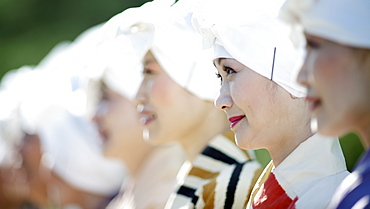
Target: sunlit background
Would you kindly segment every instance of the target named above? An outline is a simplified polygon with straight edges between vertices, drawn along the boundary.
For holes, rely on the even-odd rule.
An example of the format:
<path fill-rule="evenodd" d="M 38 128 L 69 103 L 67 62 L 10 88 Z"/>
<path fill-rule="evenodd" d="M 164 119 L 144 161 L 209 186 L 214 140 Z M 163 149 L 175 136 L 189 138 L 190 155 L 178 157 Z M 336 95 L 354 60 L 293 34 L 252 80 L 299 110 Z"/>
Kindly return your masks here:
<path fill-rule="evenodd" d="M 146 0 L 0 0 L 0 78 L 8 71 L 26 65 L 35 65 L 39 63 L 56 44 L 62 41 L 67 40 L 71 41 L 87 28 L 106 21 L 111 17 L 129 7 L 142 5 Z"/>

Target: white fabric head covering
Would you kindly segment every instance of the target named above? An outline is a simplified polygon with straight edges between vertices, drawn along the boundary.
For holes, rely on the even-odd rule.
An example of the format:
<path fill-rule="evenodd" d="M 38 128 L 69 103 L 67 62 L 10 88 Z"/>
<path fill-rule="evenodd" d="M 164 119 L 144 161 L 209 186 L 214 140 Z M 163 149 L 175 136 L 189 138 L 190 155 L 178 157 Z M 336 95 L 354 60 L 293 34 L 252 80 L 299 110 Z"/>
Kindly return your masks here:
<path fill-rule="evenodd" d="M 312 35 L 315 35 L 344 45 L 362 48 L 370 48 L 370 0 L 287 0 L 281 9 L 279 16 L 296 26 L 303 26 L 304 31 Z M 300 34 L 296 34 L 295 39 L 299 39 Z"/>
<path fill-rule="evenodd" d="M 15 149 L 15 145 L 18 145 L 22 137 L 22 133 L 17 115 L 17 110 L 18 104 L 11 93 L 5 89 L 0 89 L 0 102 L 1 106 L 0 113 L 0 168 L 3 164 L 8 165 L 14 164 L 15 157 L 14 155 Z"/>
<path fill-rule="evenodd" d="M 60 71 L 51 71 L 36 69 L 22 68 L 6 75 L 1 86 L 10 95 L 15 107 L 18 111 L 22 128 L 26 132 L 32 134 L 39 134 L 41 141 L 42 149 L 45 154 L 43 159 L 55 173 L 67 182 L 76 188 L 92 193 L 104 195 L 111 195 L 118 191 L 120 187 L 126 172 L 121 162 L 105 158 L 102 152 L 101 140 L 97 131 L 90 122 L 86 118 L 74 116 L 71 112 L 75 109 L 83 108 L 85 103 L 83 95 L 74 86 L 70 76 Z"/>
<path fill-rule="evenodd" d="M 114 16 L 105 23 L 100 30 L 100 36 L 97 45 L 97 54 L 96 60 L 90 67 L 96 70 L 101 70 L 100 78 L 104 81 L 107 86 L 117 92 L 129 99 L 133 99 L 139 87 L 141 80 L 142 65 L 141 61 L 152 41 L 152 34 L 154 31 L 150 25 L 141 25 L 140 23 L 146 19 L 154 11 L 159 13 L 165 6 L 169 7 L 173 2 L 172 0 L 149 2 L 137 8 L 130 8 Z"/>
<path fill-rule="evenodd" d="M 123 35 L 121 35 L 112 40 L 105 40 L 99 43 L 97 47 L 97 63 L 94 63 L 93 67 L 97 67 L 103 69 L 102 75 L 102 79 L 107 86 L 118 93 L 125 97 L 132 100 L 135 96 L 140 84 L 141 79 L 141 75 L 139 70 L 141 67 L 141 63 L 136 55 L 132 47 L 131 43 L 129 39 Z"/>
<path fill-rule="evenodd" d="M 37 122 L 37 133 L 40 137 L 43 154 L 43 162 L 58 175 L 68 183 L 76 188 L 89 192 L 101 195 L 111 195 L 118 192 L 123 182 L 126 171 L 121 163 L 116 159 L 105 158 L 102 152 L 101 140 L 97 131 L 90 120 L 81 117 L 77 117 L 64 109 L 57 106 L 50 106 L 39 117 Z"/>
<path fill-rule="evenodd" d="M 130 38 L 138 56 L 142 59 L 150 49 L 159 63 L 172 79 L 187 90 L 202 99 L 214 101 L 213 100 L 217 94 L 217 88 L 219 84 L 216 79 L 207 79 L 208 74 L 212 74 L 212 70 L 203 70 L 209 68 L 215 70 L 212 61 L 211 63 L 212 53 L 210 50 L 204 50 L 201 43 L 202 37 L 196 33 L 191 24 L 191 1 L 186 3 L 178 2 L 171 7 L 174 1 L 158 1 L 149 2 L 138 8 L 132 8 L 122 13 L 122 19 L 127 20 L 122 22 L 119 30 L 119 34 L 123 34 Z"/>
<path fill-rule="evenodd" d="M 251 0 L 239 0 L 223 1 L 219 0 L 211 1 L 206 0 L 199 10 L 194 13 L 193 20 L 193 24 L 196 29 L 204 38 L 203 44 L 207 47 L 214 45 L 215 53 L 214 58 L 233 58 L 263 76 L 269 79 L 271 78 L 273 62 L 274 64 L 273 78 L 272 80 L 296 97 L 303 97 L 305 94 L 305 89 L 297 84 L 292 74 L 303 60 L 303 48 L 296 49 L 290 40 L 291 28 L 277 17 L 278 12 L 284 0 L 261 0 L 257 1 Z M 276 47 L 275 60 L 274 58 L 274 51 Z"/>
<path fill-rule="evenodd" d="M 163 24 L 157 24 L 155 38 L 151 50 L 159 63 L 174 81 L 198 97 L 205 100 L 212 101 L 217 97 L 219 84 L 218 79 L 211 79 L 215 77 L 214 73 L 216 70 L 212 62 L 213 53 L 211 49 L 203 50 L 202 40 L 202 36 L 196 32 L 191 23 L 192 11 L 191 2 L 179 1 L 171 8 L 172 20 Z"/>

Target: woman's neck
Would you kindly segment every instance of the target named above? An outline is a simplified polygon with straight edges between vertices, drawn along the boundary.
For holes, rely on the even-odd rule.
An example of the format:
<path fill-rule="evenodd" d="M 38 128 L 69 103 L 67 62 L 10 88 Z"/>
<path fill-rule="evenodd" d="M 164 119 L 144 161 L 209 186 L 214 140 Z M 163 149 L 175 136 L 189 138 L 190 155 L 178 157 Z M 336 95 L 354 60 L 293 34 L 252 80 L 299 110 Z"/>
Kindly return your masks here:
<path fill-rule="evenodd" d="M 219 134 L 222 134 L 231 129 L 228 128 L 228 123 L 224 114 L 224 113 L 216 109 L 218 112 L 212 111 L 208 116 L 204 118 L 202 122 L 196 126 L 196 130 L 190 132 L 180 140 L 181 144 L 183 147 L 191 163 L 203 150 L 206 147 L 210 140 Z"/>
<path fill-rule="evenodd" d="M 136 149 L 132 149 L 132 146 L 128 147 L 131 149 L 126 149 L 124 153 L 122 153 L 121 159 L 122 159 L 130 171 L 131 174 L 135 179 L 141 166 L 150 152 L 153 150 L 154 146 L 153 146 L 146 142 L 141 138 L 138 138 L 138 140 L 142 140 L 142 144 L 136 145 L 136 146 L 140 148 Z"/>
<path fill-rule="evenodd" d="M 359 135 L 363 144 L 364 145 L 366 150 L 370 148 L 370 114 L 368 117 L 364 118 L 364 120 L 358 125 L 357 132 Z"/>
<path fill-rule="evenodd" d="M 309 128 L 306 128 L 301 131 L 292 131 L 291 133 L 276 139 L 279 143 L 278 143 L 266 148 L 268 150 L 274 165 L 276 167 L 282 163 L 301 143 L 305 141 L 313 135 Z"/>

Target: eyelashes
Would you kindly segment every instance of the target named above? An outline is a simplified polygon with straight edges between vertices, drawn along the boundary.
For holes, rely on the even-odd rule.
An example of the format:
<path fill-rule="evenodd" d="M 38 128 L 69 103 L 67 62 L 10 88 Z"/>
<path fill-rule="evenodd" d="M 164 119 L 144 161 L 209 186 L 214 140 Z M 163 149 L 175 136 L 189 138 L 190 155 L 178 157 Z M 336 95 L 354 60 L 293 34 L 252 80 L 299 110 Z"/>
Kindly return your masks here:
<path fill-rule="evenodd" d="M 142 74 L 145 75 L 149 75 L 153 74 L 153 71 L 149 69 L 145 68 L 144 70 L 143 68 Z"/>
<path fill-rule="evenodd" d="M 229 67 L 223 67 L 223 71 L 226 73 L 226 77 L 231 76 L 229 75 L 233 74 L 237 72 L 233 69 Z M 215 73 L 217 78 L 220 80 L 220 84 L 222 84 L 223 80 L 222 75 L 219 73 Z"/>
<path fill-rule="evenodd" d="M 215 73 L 216 77 L 220 80 L 220 86 L 222 83 L 222 78 L 221 74 L 217 73 Z"/>
<path fill-rule="evenodd" d="M 223 69 L 224 73 L 225 71 L 227 75 L 229 75 L 235 73 L 236 73 L 232 68 L 228 67 L 224 67 Z"/>
<path fill-rule="evenodd" d="M 314 41 L 313 41 L 309 39 L 307 39 L 306 42 L 306 48 L 308 49 L 312 48 L 310 49 L 315 49 L 319 48 L 319 44 Z"/>

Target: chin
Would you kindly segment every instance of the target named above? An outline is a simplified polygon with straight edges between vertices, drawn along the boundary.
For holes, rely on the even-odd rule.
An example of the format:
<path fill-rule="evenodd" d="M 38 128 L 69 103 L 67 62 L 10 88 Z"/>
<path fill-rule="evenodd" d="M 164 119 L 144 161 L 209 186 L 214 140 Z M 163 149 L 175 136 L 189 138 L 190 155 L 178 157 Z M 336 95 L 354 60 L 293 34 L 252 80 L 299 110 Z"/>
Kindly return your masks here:
<path fill-rule="evenodd" d="M 242 137 L 242 135 L 235 134 L 235 141 L 238 146 L 243 149 L 251 149 L 251 145 L 249 141 L 246 137 Z"/>
<path fill-rule="evenodd" d="M 152 145 L 159 145 L 163 144 L 162 139 L 163 138 L 159 136 L 161 135 L 154 133 L 156 132 L 151 131 L 148 129 L 144 129 L 143 132 L 143 139 L 148 143 Z"/>
<path fill-rule="evenodd" d="M 317 121 L 317 132 L 323 135 L 330 136 L 341 136 L 349 132 L 350 130 L 346 128 L 341 128 L 340 124 L 336 124 L 330 121 L 318 118 Z"/>

